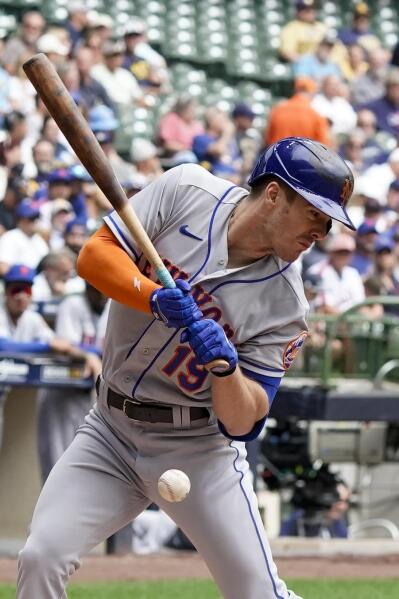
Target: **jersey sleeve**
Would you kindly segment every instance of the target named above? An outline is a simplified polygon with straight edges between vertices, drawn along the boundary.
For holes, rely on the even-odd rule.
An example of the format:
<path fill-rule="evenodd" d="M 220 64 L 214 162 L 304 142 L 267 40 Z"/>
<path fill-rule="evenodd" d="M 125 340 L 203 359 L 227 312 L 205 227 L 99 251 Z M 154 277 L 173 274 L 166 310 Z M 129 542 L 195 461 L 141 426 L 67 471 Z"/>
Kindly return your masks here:
<path fill-rule="evenodd" d="M 181 178 L 184 167 L 184 165 L 171 169 L 165 173 L 158 179 L 133 196 L 129 201 L 143 226 L 151 240 L 154 241 L 159 233 L 164 227 L 173 212 L 178 190 L 179 182 Z M 115 210 L 103 218 L 104 220 L 126 252 L 130 255 L 133 260 L 137 261 L 142 252 L 125 226 L 117 212 Z"/>

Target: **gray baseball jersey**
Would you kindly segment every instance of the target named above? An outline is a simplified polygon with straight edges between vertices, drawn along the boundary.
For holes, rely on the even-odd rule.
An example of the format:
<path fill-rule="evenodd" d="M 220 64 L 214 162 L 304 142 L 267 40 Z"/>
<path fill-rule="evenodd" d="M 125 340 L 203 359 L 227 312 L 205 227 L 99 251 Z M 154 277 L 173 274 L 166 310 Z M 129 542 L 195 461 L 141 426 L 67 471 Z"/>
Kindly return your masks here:
<path fill-rule="evenodd" d="M 188 345 L 179 343 L 179 332 L 169 329 L 148 315 L 111 302 L 104 352 L 104 367 L 98 401 L 69 447 L 50 473 L 36 507 L 28 540 L 20 555 L 17 599 L 57 599 L 64 597 L 67 575 L 79 567 L 81 555 L 132 520 L 152 502 L 157 503 L 189 537 L 204 558 L 223 596 L 229 599 L 299 599 L 278 576 L 260 515 L 246 460 L 245 443 L 222 436 L 211 409 L 208 417 L 190 421 L 190 406 L 211 406 L 210 375 L 199 367 Z M 299 274 L 295 267 L 270 256 L 242 268 L 228 269 L 227 233 L 229 217 L 247 192 L 213 176 L 198 166 L 184 165 L 168 172 L 134 197 L 132 202 L 143 224 L 173 275 L 186 279 L 193 285 L 194 295 L 204 315 L 218 321 L 237 347 L 241 368 L 250 376 L 281 377 L 290 365 L 306 334 L 305 318 L 307 307 Z M 172 404 L 173 423 L 153 423 L 131 420 L 120 410 L 107 404 L 108 388 L 137 400 Z M 186 471 L 191 481 L 191 492 L 182 503 L 168 503 L 160 497 L 156 486 L 159 476 L 170 467 Z M 112 213 L 104 219 L 121 244 L 148 277 L 154 274 L 117 215 Z M 139 287 L 138 279 L 131 283 Z"/>

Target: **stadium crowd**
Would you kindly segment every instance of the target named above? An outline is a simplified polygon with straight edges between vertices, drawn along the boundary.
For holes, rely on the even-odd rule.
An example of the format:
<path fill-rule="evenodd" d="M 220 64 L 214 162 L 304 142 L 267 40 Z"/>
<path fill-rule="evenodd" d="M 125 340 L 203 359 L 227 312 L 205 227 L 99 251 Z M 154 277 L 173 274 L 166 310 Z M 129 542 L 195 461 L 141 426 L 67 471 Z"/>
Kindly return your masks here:
<path fill-rule="evenodd" d="M 0 39 L 0 274 L 2 278 L 4 303 L 0 310 L 0 349 L 11 352 L 55 352 L 74 356 L 79 349 L 93 375 L 99 370 L 107 304 L 75 274 L 76 257 L 85 240 L 100 224 L 110 205 L 81 165 L 25 75 L 21 65 L 32 55 L 41 51 L 49 57 L 99 141 L 128 196 L 137 193 L 166 170 L 186 162 L 198 163 L 215 174 L 243 187 L 260 150 L 284 136 L 307 136 L 336 149 L 354 170 L 356 181 L 349 214 L 359 229 L 351 235 L 334 225 L 332 236 L 305 253 L 300 264 L 312 311 L 327 314 L 338 314 L 371 295 L 399 295 L 399 46 L 390 50 L 370 31 L 370 9 L 363 1 L 355 6 L 350 27 L 332 32 L 319 20 L 314 0 L 296 1 L 296 17 L 281 29 L 280 59 L 293 67 L 293 94 L 274 105 L 262 127 L 256 126 L 256 115 L 250 103 L 238 102 L 229 114 L 217 104 L 201 107 L 193 96 L 174 94 L 167 60 L 148 43 L 146 22 L 137 17 L 125 23 L 123 34 L 115 39 L 115 24 L 108 14 L 91 14 L 84 2 L 69 1 L 66 22 L 47 22 L 39 11 L 29 10 L 23 14 L 17 30 Z M 81 397 L 78 412 L 68 403 L 54 402 L 62 412 L 63 432 L 56 427 L 48 391 L 42 395 L 38 423 L 43 479 L 73 434 L 73 430 L 89 404 L 89 395 Z M 133 137 L 127 151 L 118 147 L 122 113 L 134 106 L 151 110 L 158 98 L 174 97 L 174 105 L 160 116 L 154 139 Z M 44 308 L 49 302 L 57 307 L 50 324 Z M 367 314 L 377 319 L 383 314 L 381 306 L 372 306 Z"/>

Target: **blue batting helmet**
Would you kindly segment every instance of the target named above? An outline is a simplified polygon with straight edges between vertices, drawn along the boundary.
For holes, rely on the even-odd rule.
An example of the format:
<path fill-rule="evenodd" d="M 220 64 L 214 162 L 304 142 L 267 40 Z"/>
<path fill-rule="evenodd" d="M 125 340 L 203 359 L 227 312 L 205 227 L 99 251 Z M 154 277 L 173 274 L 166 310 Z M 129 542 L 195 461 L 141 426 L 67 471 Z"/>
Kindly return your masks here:
<path fill-rule="evenodd" d="M 336 153 L 320 143 L 306 138 L 294 137 L 289 137 L 272 144 L 259 158 L 247 183 L 251 186 L 267 175 L 275 175 L 293 189 L 307 201 L 325 214 L 342 223 L 352 230 L 356 229 L 349 217 L 346 210 L 346 205 L 352 193 L 354 182 L 353 175 L 349 167 Z"/>

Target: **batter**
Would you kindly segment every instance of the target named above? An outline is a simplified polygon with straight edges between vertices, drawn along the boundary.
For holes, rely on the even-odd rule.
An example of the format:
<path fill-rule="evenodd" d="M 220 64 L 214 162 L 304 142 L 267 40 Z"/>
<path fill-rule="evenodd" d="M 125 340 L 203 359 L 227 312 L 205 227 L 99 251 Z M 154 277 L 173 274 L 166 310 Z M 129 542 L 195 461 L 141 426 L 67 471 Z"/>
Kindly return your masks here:
<path fill-rule="evenodd" d="M 250 178 L 250 192 L 215 177 L 197 165 L 183 165 L 171 170 L 129 200 L 177 283 L 177 289 L 162 289 L 154 280 L 152 270 L 115 211 L 105 218 L 105 223 L 83 248 L 78 261 L 79 274 L 112 299 L 103 354 L 103 373 L 98 382 L 98 402 L 48 478 L 36 506 L 27 543 L 20 554 L 17 599 L 65 599 L 65 587 L 84 553 L 134 519 L 151 502 L 157 503 L 189 537 L 203 557 L 225 599 L 299 599 L 278 576 L 259 513 L 248 470 L 244 442 L 259 435 L 280 382 L 307 336 L 307 305 L 300 276 L 293 261 L 316 240 L 326 237 L 333 218 L 354 229 L 345 208 L 353 188 L 353 175 L 343 160 L 321 144 L 301 138 L 287 138 L 271 146 L 259 159 Z M 158 477 L 171 467 L 184 471 L 192 481 L 190 495 L 180 503 L 164 502 L 157 490 Z M 202 366 L 219 357 L 229 362 L 227 371 L 208 373 Z"/>

